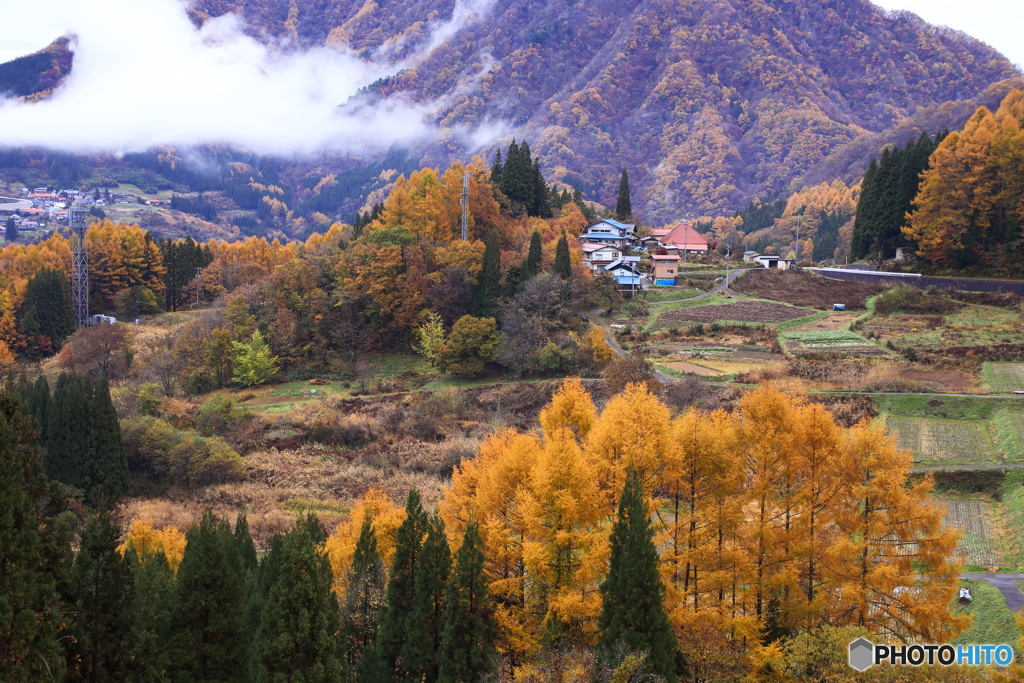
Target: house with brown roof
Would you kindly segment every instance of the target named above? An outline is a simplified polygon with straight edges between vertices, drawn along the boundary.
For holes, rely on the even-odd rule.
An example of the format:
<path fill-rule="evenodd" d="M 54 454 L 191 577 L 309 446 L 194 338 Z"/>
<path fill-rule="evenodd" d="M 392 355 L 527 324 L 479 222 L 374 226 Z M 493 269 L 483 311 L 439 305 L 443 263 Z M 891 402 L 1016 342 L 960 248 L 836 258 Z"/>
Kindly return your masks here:
<path fill-rule="evenodd" d="M 688 223 L 682 222 L 661 237 L 661 243 L 666 247 L 676 247 L 680 253 L 693 254 L 706 254 L 710 248 L 707 239 L 695 230 Z M 656 232 L 652 230 L 652 235 Z"/>

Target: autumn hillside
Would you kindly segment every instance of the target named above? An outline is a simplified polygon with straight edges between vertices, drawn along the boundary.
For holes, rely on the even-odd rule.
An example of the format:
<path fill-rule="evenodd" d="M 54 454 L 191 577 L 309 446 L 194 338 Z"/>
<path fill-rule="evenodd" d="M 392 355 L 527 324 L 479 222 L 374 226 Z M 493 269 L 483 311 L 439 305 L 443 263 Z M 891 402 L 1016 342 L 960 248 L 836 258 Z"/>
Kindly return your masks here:
<path fill-rule="evenodd" d="M 501 122 L 509 135 L 526 136 L 550 179 L 565 181 L 604 203 L 613 201 L 619 169 L 628 166 L 635 187 L 634 205 L 648 221 L 663 222 L 684 213 L 699 215 L 742 208 L 752 196 L 784 193 L 806 176 L 825 181 L 862 169 L 866 159 L 848 157 L 845 148 L 897 128 L 901 136 L 960 126 L 979 104 L 995 106 L 1005 91 L 985 92 L 993 84 L 1020 75 L 1008 60 L 984 44 L 957 31 L 930 26 L 909 12 L 886 12 L 863 0 L 821 2 L 770 0 L 636 0 L 582 3 L 499 0 L 414 66 L 372 87 L 367 95 L 441 102 L 434 118 L 446 129 Z M 194 21 L 238 10 L 255 32 L 296 35 L 305 44 L 348 45 L 365 53 L 406 58 L 431 38 L 431 23 L 450 19 L 456 3 L 403 0 L 387 4 L 349 0 L 333 3 L 293 2 L 294 12 L 276 0 L 197 0 L 192 9 Z M 435 145 L 424 150 L 423 163 L 444 165 L 454 150 Z M 974 99 L 970 107 L 956 102 Z"/>

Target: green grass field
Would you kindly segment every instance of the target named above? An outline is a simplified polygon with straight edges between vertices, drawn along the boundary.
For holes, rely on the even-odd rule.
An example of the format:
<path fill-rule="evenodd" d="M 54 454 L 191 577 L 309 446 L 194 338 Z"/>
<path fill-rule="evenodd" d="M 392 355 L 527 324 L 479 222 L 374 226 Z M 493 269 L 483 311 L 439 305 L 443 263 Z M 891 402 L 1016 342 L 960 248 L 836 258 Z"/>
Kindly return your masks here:
<path fill-rule="evenodd" d="M 987 362 L 982 365 L 981 376 L 984 383 L 990 393 L 1009 393 L 1020 390 L 1024 390 L 1024 363 L 996 362 Z"/>
<path fill-rule="evenodd" d="M 1014 647 L 1016 659 L 1020 656 L 1017 646 L 1018 631 L 1016 627 L 1014 612 L 1007 607 L 1005 600 L 997 588 L 982 580 L 965 579 L 961 583 L 971 591 L 973 602 L 965 606 L 957 601 L 953 603 L 953 614 L 970 614 L 973 618 L 972 624 L 968 630 L 952 640 L 952 644 L 1007 644 Z"/>
<path fill-rule="evenodd" d="M 976 421 L 963 421 L 889 416 L 886 421 L 888 431 L 896 433 L 898 446 L 912 451 L 915 458 L 922 461 L 960 463 L 980 463 L 993 462 L 992 445 L 984 423 Z"/>
<path fill-rule="evenodd" d="M 876 398 L 880 412 L 894 415 L 910 417 L 938 417 L 952 419 L 987 420 L 992 418 L 997 411 L 1004 409 L 1024 412 L 1024 398 L 995 398 L 967 396 L 892 395 L 883 395 Z"/>

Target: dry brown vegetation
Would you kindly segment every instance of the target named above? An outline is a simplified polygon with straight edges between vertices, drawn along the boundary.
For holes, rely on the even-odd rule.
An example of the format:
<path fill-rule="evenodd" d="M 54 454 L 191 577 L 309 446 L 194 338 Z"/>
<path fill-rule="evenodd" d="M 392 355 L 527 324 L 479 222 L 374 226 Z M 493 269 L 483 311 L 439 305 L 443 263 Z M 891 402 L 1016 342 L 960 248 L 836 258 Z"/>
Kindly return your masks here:
<path fill-rule="evenodd" d="M 884 288 L 877 284 L 828 278 L 808 271 L 782 271 L 774 269 L 752 269 L 732 284 L 731 288 L 739 292 L 762 298 L 775 300 L 798 306 L 827 310 L 835 303 L 845 304 L 848 310 L 864 310 L 866 298 L 882 292 Z"/>
<path fill-rule="evenodd" d="M 660 315 L 659 321 L 674 321 L 708 323 L 724 320 L 759 323 L 779 323 L 803 317 L 809 314 L 807 310 L 776 303 L 757 301 L 742 301 L 734 303 L 704 306 L 667 312 Z"/>

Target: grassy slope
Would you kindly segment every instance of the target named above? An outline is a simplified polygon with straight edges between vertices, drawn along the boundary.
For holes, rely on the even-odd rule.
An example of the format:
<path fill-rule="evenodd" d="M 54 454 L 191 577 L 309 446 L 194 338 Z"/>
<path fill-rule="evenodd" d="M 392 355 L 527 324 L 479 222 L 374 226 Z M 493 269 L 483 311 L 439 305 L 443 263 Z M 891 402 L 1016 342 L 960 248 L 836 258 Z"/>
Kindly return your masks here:
<path fill-rule="evenodd" d="M 1011 644 L 1015 650 L 1015 658 L 1020 656 L 1017 646 L 1018 633 L 1015 622 L 1015 614 L 1006 605 L 1004 598 L 997 588 L 982 580 L 966 580 L 962 582 L 970 591 L 974 601 L 968 605 L 962 605 L 958 602 L 954 602 L 953 613 L 958 614 L 972 614 L 973 622 L 970 628 L 951 642 L 955 644 Z"/>

